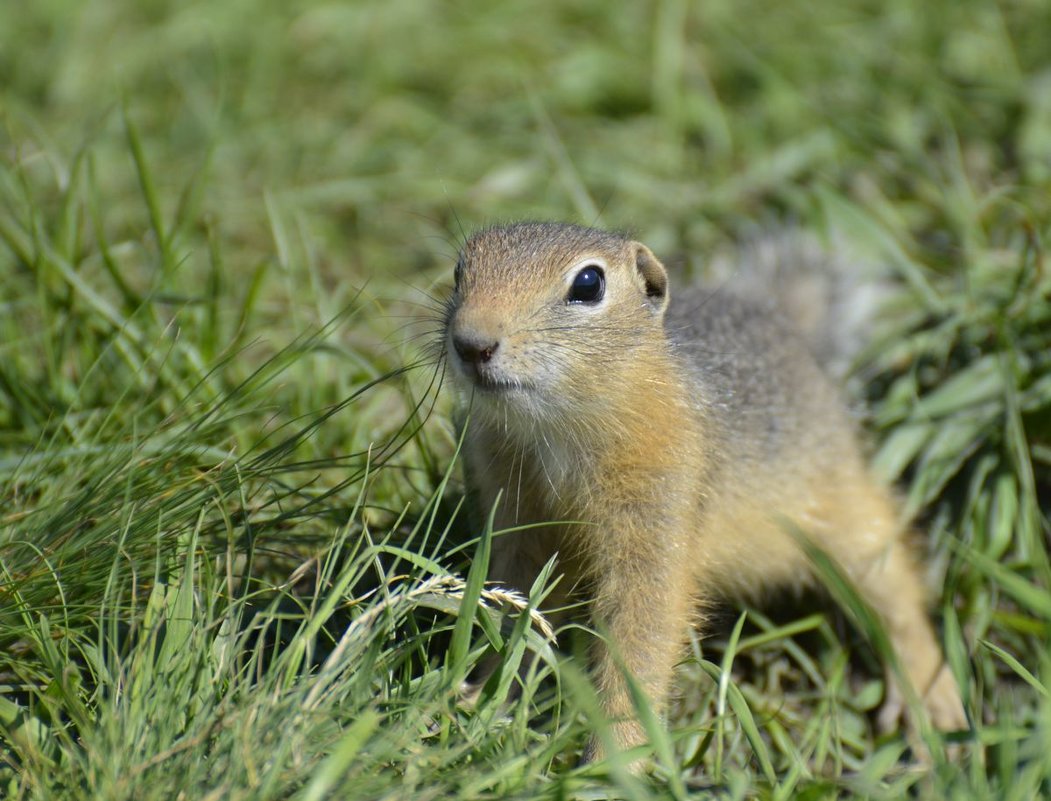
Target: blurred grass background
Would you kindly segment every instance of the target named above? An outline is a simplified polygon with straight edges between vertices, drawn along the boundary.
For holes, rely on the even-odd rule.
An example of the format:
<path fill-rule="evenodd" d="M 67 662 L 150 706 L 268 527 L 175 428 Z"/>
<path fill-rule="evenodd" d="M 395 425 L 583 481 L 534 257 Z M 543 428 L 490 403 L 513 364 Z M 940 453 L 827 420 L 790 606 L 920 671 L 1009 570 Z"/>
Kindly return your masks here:
<path fill-rule="evenodd" d="M 1051 283 L 1043 249 L 1051 219 L 1051 6 L 1041 0 L 740 2 L 557 3 L 411 2 L 39 2 L 0 7 L 0 783 L 10 798 L 393 798 L 676 797 L 715 792 L 726 797 L 1036 798 L 1051 792 L 1048 523 L 1051 467 Z M 512 633 L 468 628 L 480 588 L 466 575 L 473 542 L 460 517 L 452 430 L 427 366 L 399 373 L 415 360 L 465 230 L 525 216 L 631 229 L 685 280 L 734 243 L 786 223 L 816 232 L 891 270 L 898 285 L 857 376 L 870 406 L 877 468 L 902 484 L 909 508 L 929 530 L 936 609 L 976 727 L 947 762 L 933 736 L 934 770 L 910 769 L 901 737 L 876 738 L 870 721 L 882 689 L 875 658 L 832 609 L 771 617 L 752 609 L 744 633 L 713 638 L 683 666 L 689 685 L 656 779 L 636 781 L 614 767 L 573 767 L 594 710 L 573 665 L 543 662 L 519 701 L 503 710 L 504 685 L 473 712 L 456 707 L 455 686 L 492 638 L 511 656 L 544 644 L 523 621 Z"/>

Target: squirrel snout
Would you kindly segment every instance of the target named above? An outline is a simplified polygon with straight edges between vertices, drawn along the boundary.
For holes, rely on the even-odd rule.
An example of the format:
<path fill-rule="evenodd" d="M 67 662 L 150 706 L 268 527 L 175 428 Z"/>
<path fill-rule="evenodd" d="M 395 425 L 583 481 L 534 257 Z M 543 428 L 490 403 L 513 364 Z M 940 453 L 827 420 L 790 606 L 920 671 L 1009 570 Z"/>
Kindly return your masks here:
<path fill-rule="evenodd" d="M 489 362 L 499 347 L 499 340 L 491 341 L 477 337 L 473 337 L 455 333 L 452 338 L 453 347 L 461 359 L 466 363 L 477 365 Z"/>

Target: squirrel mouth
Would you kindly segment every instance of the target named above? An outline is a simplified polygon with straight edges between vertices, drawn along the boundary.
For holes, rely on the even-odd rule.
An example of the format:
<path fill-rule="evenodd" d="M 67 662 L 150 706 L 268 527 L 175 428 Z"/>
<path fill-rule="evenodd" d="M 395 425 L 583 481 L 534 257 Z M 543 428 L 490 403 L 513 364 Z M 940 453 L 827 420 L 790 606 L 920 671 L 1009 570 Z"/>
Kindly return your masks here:
<path fill-rule="evenodd" d="M 528 389 L 528 386 L 521 381 L 501 374 L 497 371 L 483 368 L 479 369 L 478 365 L 464 365 L 463 373 L 475 390 L 479 390 L 486 394 L 498 394 L 509 393 Z"/>
<path fill-rule="evenodd" d="M 472 377 L 474 386 L 478 389 L 488 393 L 502 393 L 525 389 L 524 385 L 520 382 L 501 377 L 494 376 L 484 373 L 478 373 Z"/>

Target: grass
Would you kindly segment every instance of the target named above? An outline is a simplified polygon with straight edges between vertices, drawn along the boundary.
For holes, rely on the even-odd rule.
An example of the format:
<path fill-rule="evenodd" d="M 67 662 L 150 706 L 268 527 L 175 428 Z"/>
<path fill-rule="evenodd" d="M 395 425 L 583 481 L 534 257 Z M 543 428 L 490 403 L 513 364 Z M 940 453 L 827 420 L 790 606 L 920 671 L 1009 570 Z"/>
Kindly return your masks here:
<path fill-rule="evenodd" d="M 547 5 L 419 2 L 47 2 L 0 10 L 0 793 L 10 798 L 802 798 L 1035 798 L 1051 794 L 1051 573 L 1047 553 L 1051 491 L 1051 281 L 1044 248 L 1051 229 L 1051 14 L 1043 2 L 654 2 L 617 10 L 590 0 Z M 929 734 L 930 771 L 904 760 L 905 739 L 872 730 L 883 686 L 873 649 L 839 611 L 818 602 L 726 611 L 727 625 L 691 648 L 669 734 L 654 726 L 655 776 L 634 779 L 619 765 L 576 766 L 588 731 L 603 724 L 579 660 L 556 655 L 534 613 L 548 583 L 519 598 L 482 587 L 489 536 L 466 522 L 449 407 L 420 351 L 464 229 L 527 216 L 629 228 L 663 256 L 679 282 L 702 274 L 711 256 L 768 227 L 792 224 L 836 239 L 889 272 L 895 286 L 852 384 L 868 404 L 876 468 L 898 483 L 927 537 L 936 613 L 975 728 L 946 760 L 940 737 Z M 508 661 L 471 711 L 456 703 L 458 685 L 492 644 Z M 520 697 L 506 706 L 513 669 L 530 650 L 539 654 Z"/>

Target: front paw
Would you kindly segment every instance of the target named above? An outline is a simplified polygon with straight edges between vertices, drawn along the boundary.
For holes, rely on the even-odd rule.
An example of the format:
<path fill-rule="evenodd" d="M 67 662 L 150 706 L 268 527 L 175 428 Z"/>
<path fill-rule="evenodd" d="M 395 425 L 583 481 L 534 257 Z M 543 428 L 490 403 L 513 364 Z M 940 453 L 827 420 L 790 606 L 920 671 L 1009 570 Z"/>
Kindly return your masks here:
<path fill-rule="evenodd" d="M 923 704 L 933 726 L 942 731 L 953 731 L 966 730 L 969 726 L 957 683 L 948 665 L 943 664 L 923 697 Z"/>
<path fill-rule="evenodd" d="M 934 728 L 943 732 L 959 731 L 968 729 L 968 723 L 957 683 L 948 665 L 943 663 L 920 699 L 923 707 L 923 714 Z M 888 679 L 886 698 L 879 714 L 878 721 L 879 730 L 884 734 L 896 731 L 903 720 L 906 724 L 914 740 L 920 728 L 919 721 L 912 719 L 902 690 L 893 679 Z"/>
<path fill-rule="evenodd" d="M 474 710 L 477 706 L 484 685 L 484 681 L 479 681 L 463 680 L 457 689 L 457 704 L 462 708 L 468 710 Z"/>
<path fill-rule="evenodd" d="M 623 753 L 647 743 L 648 739 L 642 726 L 636 721 L 627 721 L 613 724 L 609 728 L 609 736 L 604 738 L 595 733 L 591 736 L 581 758 L 581 764 L 586 764 L 603 761 L 612 756 Z M 627 764 L 629 771 L 635 774 L 645 773 L 651 761 L 643 755 L 632 758 Z"/>

